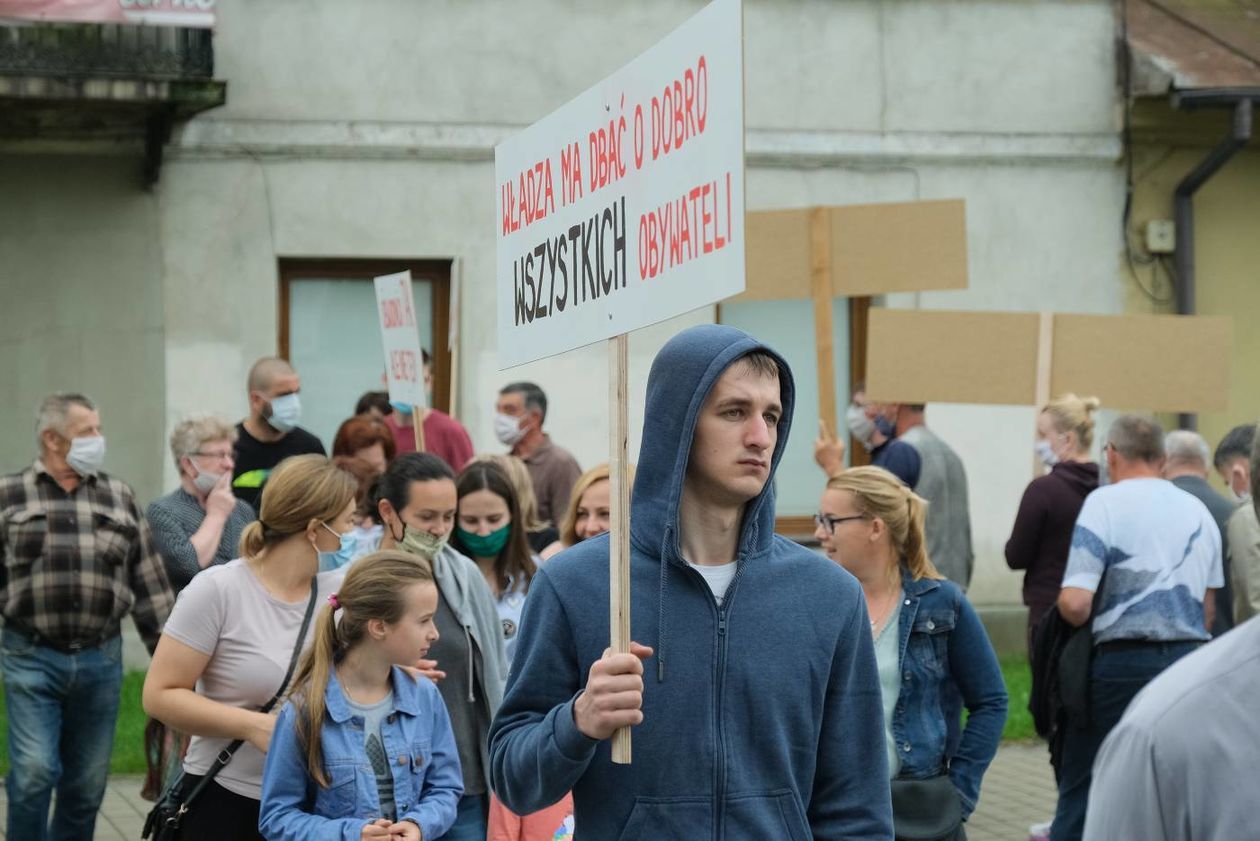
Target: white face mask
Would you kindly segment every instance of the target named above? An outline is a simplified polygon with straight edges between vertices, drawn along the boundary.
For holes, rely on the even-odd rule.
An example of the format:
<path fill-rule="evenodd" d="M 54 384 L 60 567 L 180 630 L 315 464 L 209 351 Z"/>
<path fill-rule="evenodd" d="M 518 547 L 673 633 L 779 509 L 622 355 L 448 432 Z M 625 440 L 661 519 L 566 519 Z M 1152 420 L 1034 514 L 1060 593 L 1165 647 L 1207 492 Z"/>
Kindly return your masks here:
<path fill-rule="evenodd" d="M 1055 453 L 1052 446 L 1048 440 L 1044 439 L 1038 439 L 1035 443 L 1035 451 L 1038 457 L 1045 466 L 1052 467 L 1060 461 L 1059 457 Z"/>
<path fill-rule="evenodd" d="M 190 456 L 189 461 L 197 472 L 197 474 L 192 481 L 197 490 L 204 495 L 209 493 L 222 477 L 223 474 L 216 474 L 200 469 Z"/>
<path fill-rule="evenodd" d="M 851 403 L 846 410 L 846 423 L 851 434 L 866 447 L 870 448 L 875 428 L 871 419 L 867 416 L 864 408 Z"/>
<path fill-rule="evenodd" d="M 95 474 L 102 467 L 106 452 L 105 437 L 97 435 L 72 438 L 70 449 L 66 457 L 66 462 L 75 472 L 84 477 Z"/>
<path fill-rule="evenodd" d="M 1230 484 L 1230 491 L 1235 500 L 1240 503 L 1245 502 L 1250 499 L 1251 495 L 1249 489 L 1245 489 L 1241 492 L 1234 489 L 1232 482 Z"/>
<path fill-rule="evenodd" d="M 520 418 L 500 413 L 495 413 L 494 426 L 496 438 L 505 446 L 513 446 L 523 438 L 527 431 L 520 427 Z"/>
<path fill-rule="evenodd" d="M 286 433 L 297 427 L 301 419 L 301 408 L 299 396 L 296 392 L 278 397 L 270 401 L 271 414 L 267 419 L 268 423 L 279 432 Z"/>

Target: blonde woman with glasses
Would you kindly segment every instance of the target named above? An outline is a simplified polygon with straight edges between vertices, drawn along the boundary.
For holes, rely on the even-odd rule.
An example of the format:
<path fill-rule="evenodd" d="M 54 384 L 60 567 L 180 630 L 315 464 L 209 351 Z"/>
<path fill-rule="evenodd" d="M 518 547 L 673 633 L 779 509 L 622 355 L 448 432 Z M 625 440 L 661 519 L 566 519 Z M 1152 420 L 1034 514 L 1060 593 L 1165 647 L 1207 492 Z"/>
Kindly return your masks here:
<path fill-rule="evenodd" d="M 884 713 L 884 727 L 897 838 L 966 839 L 962 824 L 977 805 L 982 777 L 995 754 L 1006 719 L 1007 695 L 998 662 L 979 618 L 959 587 L 942 577 L 927 555 L 924 527 L 926 502 L 887 471 L 877 467 L 852 468 L 830 479 L 822 496 L 815 534 L 827 555 L 859 579 L 865 596 L 876 655 Z M 969 713 L 958 749 L 949 755 L 949 692 L 956 686 Z"/>

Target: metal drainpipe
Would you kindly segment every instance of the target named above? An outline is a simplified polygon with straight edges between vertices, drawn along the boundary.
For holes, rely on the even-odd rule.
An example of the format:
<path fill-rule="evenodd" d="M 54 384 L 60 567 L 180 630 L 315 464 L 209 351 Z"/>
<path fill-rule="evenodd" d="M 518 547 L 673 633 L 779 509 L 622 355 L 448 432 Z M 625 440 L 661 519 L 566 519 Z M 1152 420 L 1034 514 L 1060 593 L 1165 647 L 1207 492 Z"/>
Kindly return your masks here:
<path fill-rule="evenodd" d="M 1195 314 L 1195 281 L 1193 196 L 1234 154 L 1245 146 L 1251 137 L 1253 104 L 1250 97 L 1238 99 L 1234 104 L 1234 117 L 1231 134 L 1210 151 L 1207 156 L 1176 186 L 1174 197 L 1175 247 L 1174 259 L 1177 284 L 1176 293 L 1177 314 L 1190 315 Z M 1183 413 L 1178 416 L 1180 429 L 1197 429 L 1197 414 Z"/>

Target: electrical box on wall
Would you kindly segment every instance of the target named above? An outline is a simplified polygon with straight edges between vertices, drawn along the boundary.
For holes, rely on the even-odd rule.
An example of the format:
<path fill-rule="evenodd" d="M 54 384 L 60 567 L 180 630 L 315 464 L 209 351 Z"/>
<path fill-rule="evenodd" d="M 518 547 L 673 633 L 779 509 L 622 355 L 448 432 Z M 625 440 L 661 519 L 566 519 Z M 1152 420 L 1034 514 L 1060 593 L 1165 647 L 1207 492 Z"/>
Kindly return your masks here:
<path fill-rule="evenodd" d="M 1145 228 L 1145 243 L 1147 252 L 1151 254 L 1172 254 L 1175 250 L 1175 221 L 1165 219 L 1149 220 Z"/>

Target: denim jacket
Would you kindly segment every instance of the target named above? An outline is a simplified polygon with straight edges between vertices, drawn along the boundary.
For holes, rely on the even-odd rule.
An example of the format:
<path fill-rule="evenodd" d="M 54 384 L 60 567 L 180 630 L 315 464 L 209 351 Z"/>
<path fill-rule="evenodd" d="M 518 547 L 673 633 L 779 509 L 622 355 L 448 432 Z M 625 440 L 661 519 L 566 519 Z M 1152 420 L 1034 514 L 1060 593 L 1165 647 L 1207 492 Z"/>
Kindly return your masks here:
<path fill-rule="evenodd" d="M 324 767 L 331 785 L 323 789 L 308 774 L 305 750 L 298 737 L 295 720 L 301 710 L 291 701 L 285 705 L 275 725 L 263 775 L 259 830 L 269 841 L 359 841 L 362 827 L 382 816 L 375 774 L 366 753 L 363 717 L 352 714 L 335 674 L 331 674 L 325 694 L 326 716 L 320 735 Z M 394 793 L 398 819 L 417 822 L 425 839 L 440 838 L 455 821 L 458 802 L 463 792 L 462 774 L 450 721 L 439 692 L 429 679 L 416 679 L 397 667 L 392 670 L 394 710 L 386 719 L 381 733 L 394 778 Z"/>
<path fill-rule="evenodd" d="M 980 619 L 960 589 L 949 580 L 912 579 L 903 567 L 902 584 L 905 593 L 899 620 L 899 664 L 902 675 L 901 691 L 893 714 L 893 734 L 901 760 L 900 778 L 927 779 L 947 771 L 960 796 L 965 816 L 976 807 L 982 776 L 995 755 L 1006 720 L 1007 695 L 999 664 Z M 945 693 L 952 681 L 960 692 L 969 715 L 957 752 L 952 758 L 946 756 L 947 725 Z"/>

